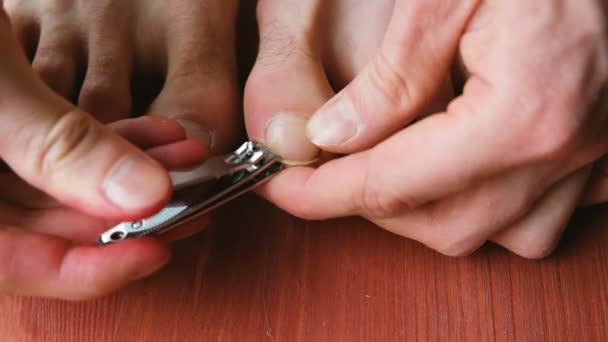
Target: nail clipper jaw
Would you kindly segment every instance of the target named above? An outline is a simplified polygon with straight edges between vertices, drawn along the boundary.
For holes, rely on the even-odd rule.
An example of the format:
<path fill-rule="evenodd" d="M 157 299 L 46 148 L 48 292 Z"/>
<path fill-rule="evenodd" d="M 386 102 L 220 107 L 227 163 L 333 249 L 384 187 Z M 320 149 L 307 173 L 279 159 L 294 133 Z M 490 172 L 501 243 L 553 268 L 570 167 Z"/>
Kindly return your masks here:
<path fill-rule="evenodd" d="M 224 159 L 225 163 L 232 167 L 231 171 L 234 172 L 245 170 L 252 172 L 258 169 L 261 163 L 264 163 L 265 159 L 270 156 L 274 156 L 266 147 L 259 143 L 254 141 L 248 141 L 240 146 L 235 152 L 229 155 Z"/>

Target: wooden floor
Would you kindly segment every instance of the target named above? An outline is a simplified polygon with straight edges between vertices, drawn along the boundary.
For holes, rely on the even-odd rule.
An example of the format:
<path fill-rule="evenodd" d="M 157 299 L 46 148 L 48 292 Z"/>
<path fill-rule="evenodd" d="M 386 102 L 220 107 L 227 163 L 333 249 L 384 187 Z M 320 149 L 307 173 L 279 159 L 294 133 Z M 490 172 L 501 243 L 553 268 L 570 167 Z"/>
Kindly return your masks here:
<path fill-rule="evenodd" d="M 542 261 L 530 261 L 515 257 L 495 246 L 488 246 L 469 257 L 456 259 L 441 256 L 418 244 L 392 235 L 356 219 L 316 223 L 306 223 L 286 215 L 255 198 L 249 197 L 221 210 L 213 227 L 193 239 L 176 244 L 173 263 L 162 272 L 111 297 L 89 303 L 70 303 L 37 299 L 0 297 L 0 331 L 1 341 L 237 341 L 392 341 L 415 340 L 448 341 L 560 341 L 608 341 L 608 207 L 582 211 L 572 224 L 562 245 L 554 256 Z"/>

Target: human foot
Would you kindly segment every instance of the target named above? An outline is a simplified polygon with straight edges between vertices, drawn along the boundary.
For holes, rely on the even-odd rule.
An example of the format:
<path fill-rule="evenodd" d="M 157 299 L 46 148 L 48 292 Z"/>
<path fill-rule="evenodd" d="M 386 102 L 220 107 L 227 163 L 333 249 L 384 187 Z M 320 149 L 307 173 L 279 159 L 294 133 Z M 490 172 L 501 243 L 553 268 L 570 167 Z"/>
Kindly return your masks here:
<path fill-rule="evenodd" d="M 115 122 L 137 114 L 152 113 L 169 117 L 180 123 L 187 132 L 188 138 L 198 140 L 214 155 L 232 150 L 241 131 L 236 61 L 234 47 L 235 35 L 234 30 L 238 4 L 237 0 L 180 0 L 176 1 L 148 0 L 131 1 L 107 0 L 88 2 L 53 0 L 49 1 L 35 0 L 24 1 L 8 0 L 3 2 L 12 23 L 12 27 L 40 77 L 58 93 L 91 113 L 99 120 L 106 123 Z M 198 175 L 197 169 L 186 172 L 175 172 L 171 174 L 174 183 L 186 182 Z M 204 225 L 200 224 L 180 231 L 180 237 L 193 234 Z M 26 190 L 26 200 L 39 197 L 29 196 Z M 164 158 L 179 156 L 164 154 Z"/>
<path fill-rule="evenodd" d="M 234 26 L 238 4 L 236 0 L 183 0 L 168 2 L 159 0 L 133 1 L 108 0 L 89 2 L 32 0 L 28 1 L 6 0 L 4 4 L 16 33 L 39 75 L 57 92 L 96 116 L 102 122 L 111 122 L 129 117 L 135 105 L 143 105 L 144 111 L 170 117 L 179 121 L 192 137 L 209 146 L 214 153 L 231 150 L 239 133 L 238 92 L 234 45 Z M 147 99 L 140 95 L 142 88 L 151 88 L 152 98 Z M 152 85 L 149 81 L 157 79 L 161 81 Z"/>

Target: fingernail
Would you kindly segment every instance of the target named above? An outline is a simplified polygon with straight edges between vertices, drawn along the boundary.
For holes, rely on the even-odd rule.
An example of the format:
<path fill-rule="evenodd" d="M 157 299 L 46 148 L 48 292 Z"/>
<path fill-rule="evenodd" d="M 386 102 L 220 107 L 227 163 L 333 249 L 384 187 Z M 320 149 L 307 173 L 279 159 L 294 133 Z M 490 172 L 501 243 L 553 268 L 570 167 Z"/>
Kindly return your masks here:
<path fill-rule="evenodd" d="M 310 120 L 307 127 L 307 134 L 311 141 L 318 146 L 335 146 L 343 144 L 355 136 L 358 131 L 360 126 L 358 116 L 351 101 L 343 96 L 339 96 L 336 100 L 331 101 L 316 114 Z"/>
<path fill-rule="evenodd" d="M 306 126 L 309 118 L 300 114 L 286 112 L 277 114 L 267 123 L 265 133 L 265 142 L 270 150 L 283 158 L 287 163 L 296 164 L 306 164 L 316 160 L 319 153 L 318 147 L 311 143 L 306 135 Z"/>
<path fill-rule="evenodd" d="M 203 126 L 202 124 L 192 121 L 185 119 L 176 119 L 177 122 L 183 127 L 186 132 L 187 138 L 195 140 L 199 142 L 205 146 L 211 147 L 213 142 L 211 131 Z"/>
<path fill-rule="evenodd" d="M 114 167 L 106 178 L 103 184 L 103 188 L 108 199 L 113 202 L 117 206 L 127 210 L 139 210 L 148 208 L 156 204 L 169 190 L 170 183 L 167 177 L 160 166 L 156 165 L 153 161 L 137 156 L 130 156 L 119 161 Z"/>

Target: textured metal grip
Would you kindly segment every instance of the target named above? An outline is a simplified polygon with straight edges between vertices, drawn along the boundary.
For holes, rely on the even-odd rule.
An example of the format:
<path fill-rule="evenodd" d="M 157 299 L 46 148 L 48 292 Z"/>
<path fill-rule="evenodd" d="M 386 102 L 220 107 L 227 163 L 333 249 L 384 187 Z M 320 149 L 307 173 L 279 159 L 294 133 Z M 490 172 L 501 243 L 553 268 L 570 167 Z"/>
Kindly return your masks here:
<path fill-rule="evenodd" d="M 175 190 L 173 197 L 166 207 L 153 216 L 137 221 L 122 223 L 101 234 L 97 242 L 102 245 L 117 242 L 132 237 L 138 237 L 153 234 L 161 234 L 206 213 L 252 189 L 264 182 L 284 168 L 284 166 L 277 156 L 268 151 L 264 146 L 257 142 L 247 141 L 233 153 L 221 158 L 214 158 L 205 164 L 211 169 L 207 177 L 191 182 L 186 186 Z"/>

